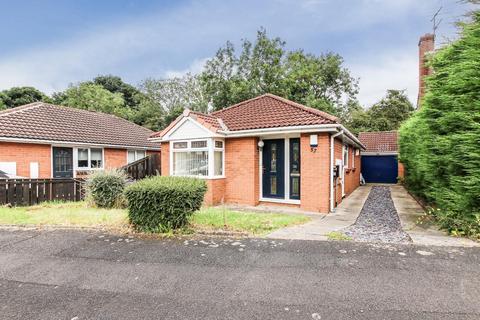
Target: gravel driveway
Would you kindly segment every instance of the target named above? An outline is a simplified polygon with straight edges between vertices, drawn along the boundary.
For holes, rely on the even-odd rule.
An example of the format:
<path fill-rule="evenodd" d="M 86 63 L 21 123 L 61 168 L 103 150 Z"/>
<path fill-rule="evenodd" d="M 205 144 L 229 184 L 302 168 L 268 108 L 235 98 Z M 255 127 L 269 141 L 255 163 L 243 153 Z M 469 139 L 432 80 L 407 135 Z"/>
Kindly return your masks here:
<path fill-rule="evenodd" d="M 343 233 L 348 236 L 357 241 L 379 242 L 398 243 L 404 243 L 411 242 L 409 235 L 402 230 L 400 221 L 390 193 L 390 188 L 385 186 L 373 186 L 368 197 L 355 223 L 347 228 L 343 229 Z"/>

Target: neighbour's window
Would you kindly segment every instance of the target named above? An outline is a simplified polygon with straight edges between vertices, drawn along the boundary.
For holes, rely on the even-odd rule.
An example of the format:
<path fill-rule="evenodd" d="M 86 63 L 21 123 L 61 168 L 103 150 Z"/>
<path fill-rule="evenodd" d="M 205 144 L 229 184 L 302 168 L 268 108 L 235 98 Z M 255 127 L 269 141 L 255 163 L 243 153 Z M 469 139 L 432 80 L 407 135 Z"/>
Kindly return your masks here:
<path fill-rule="evenodd" d="M 80 149 L 78 149 L 78 167 L 83 168 L 87 168 L 88 166 L 88 149 L 84 148 Z"/>
<path fill-rule="evenodd" d="M 349 150 L 349 149 L 347 145 L 345 145 L 344 148 L 344 156 L 343 154 L 344 160 L 344 167 L 348 168 L 348 164 L 349 164 L 348 160 L 350 159 L 348 159 L 349 153 L 348 154 Z"/>
<path fill-rule="evenodd" d="M 127 162 L 128 164 L 136 161 L 146 157 L 146 151 L 144 150 L 128 150 L 127 153 Z"/>
<path fill-rule="evenodd" d="M 223 176 L 223 141 L 220 147 L 220 145 L 211 140 L 200 140 L 196 141 L 174 142 L 172 150 L 172 163 L 173 167 L 172 174 L 178 176 L 200 176 L 204 177 L 213 176 Z M 209 172 L 209 164 L 213 163 L 213 172 Z"/>
<path fill-rule="evenodd" d="M 94 169 L 103 168 L 103 149 L 99 148 L 77 148 L 77 167 L 84 169 Z"/>

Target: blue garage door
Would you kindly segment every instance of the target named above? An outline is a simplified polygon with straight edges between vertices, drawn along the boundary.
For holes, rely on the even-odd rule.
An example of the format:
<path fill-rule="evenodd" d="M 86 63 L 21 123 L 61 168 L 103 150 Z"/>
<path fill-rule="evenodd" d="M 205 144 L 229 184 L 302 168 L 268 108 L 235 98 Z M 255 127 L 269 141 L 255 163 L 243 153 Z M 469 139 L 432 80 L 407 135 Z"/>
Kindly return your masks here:
<path fill-rule="evenodd" d="M 393 155 L 385 156 L 366 156 L 362 155 L 361 160 L 362 170 L 362 174 L 364 178 L 367 183 L 397 183 L 398 168 L 398 164 L 397 157 Z"/>

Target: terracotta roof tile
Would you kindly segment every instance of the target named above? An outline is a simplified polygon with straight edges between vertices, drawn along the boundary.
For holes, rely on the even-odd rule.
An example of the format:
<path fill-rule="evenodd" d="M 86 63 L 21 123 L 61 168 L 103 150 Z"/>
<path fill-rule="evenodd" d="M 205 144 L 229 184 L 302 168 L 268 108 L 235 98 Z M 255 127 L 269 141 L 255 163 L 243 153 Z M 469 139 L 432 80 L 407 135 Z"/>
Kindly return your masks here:
<path fill-rule="evenodd" d="M 383 131 L 379 132 L 361 132 L 358 137 L 361 143 L 366 146 L 366 152 L 379 152 L 377 153 L 386 152 L 398 152 L 398 136 L 397 131 Z"/>
<path fill-rule="evenodd" d="M 147 138 L 151 135 L 152 131 L 121 118 L 109 114 L 53 105 L 39 102 L 1 111 L 0 116 L 0 137 L 27 139 L 61 141 L 77 143 L 88 143 L 106 145 L 143 147 L 157 149 L 159 145 L 148 141 Z"/>
<path fill-rule="evenodd" d="M 221 119 L 230 131 L 265 128 L 326 124 L 339 123 L 338 118 L 324 112 L 294 102 L 271 94 L 266 94 L 212 113 L 212 115 Z"/>

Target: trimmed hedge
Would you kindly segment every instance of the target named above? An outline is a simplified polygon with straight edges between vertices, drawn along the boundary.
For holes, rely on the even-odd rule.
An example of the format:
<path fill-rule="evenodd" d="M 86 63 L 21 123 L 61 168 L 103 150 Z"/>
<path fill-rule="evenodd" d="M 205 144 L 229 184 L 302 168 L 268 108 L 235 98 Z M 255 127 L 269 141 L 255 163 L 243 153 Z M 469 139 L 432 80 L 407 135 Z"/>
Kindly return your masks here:
<path fill-rule="evenodd" d="M 201 207 L 207 188 L 206 182 L 200 179 L 184 177 L 160 176 L 156 176 L 141 180 L 127 187 L 125 193 L 128 203 L 128 213 L 130 222 L 138 230 L 150 232 L 167 232 L 174 229 L 180 228 L 186 225 L 190 216 Z"/>
<path fill-rule="evenodd" d="M 429 60 L 434 72 L 427 80 L 426 93 L 420 110 L 401 127 L 399 143 L 400 147 L 400 160 L 405 166 L 405 184 L 411 191 L 425 199 L 435 210 L 430 211 L 436 219 L 440 226 L 455 235 L 460 235 L 480 239 L 480 44 L 480 10 L 472 12 L 472 21 L 461 24 L 461 37 L 435 53 Z"/>
<path fill-rule="evenodd" d="M 122 207 L 124 203 L 124 198 L 123 194 L 126 184 L 127 176 L 122 170 L 102 170 L 100 171 L 96 171 L 88 176 L 86 187 L 87 187 L 87 197 L 92 200 L 95 205 L 99 207 L 105 208 Z"/>

